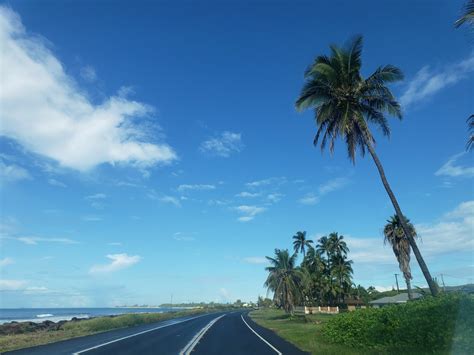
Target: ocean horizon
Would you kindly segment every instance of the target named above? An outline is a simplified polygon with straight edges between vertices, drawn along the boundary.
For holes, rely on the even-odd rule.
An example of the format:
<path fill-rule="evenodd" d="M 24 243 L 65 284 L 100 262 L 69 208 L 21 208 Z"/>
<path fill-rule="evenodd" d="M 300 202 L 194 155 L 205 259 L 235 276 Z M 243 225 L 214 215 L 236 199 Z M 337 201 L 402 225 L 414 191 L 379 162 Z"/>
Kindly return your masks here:
<path fill-rule="evenodd" d="M 182 307 L 91 307 L 89 308 L 0 308 L 0 324 L 2 324 L 14 321 L 19 322 L 24 322 L 28 321 L 35 322 L 42 322 L 47 320 L 56 322 L 64 320 L 70 320 L 75 317 L 78 318 L 91 318 L 101 316 L 107 316 L 134 313 L 165 313 L 185 309 Z"/>

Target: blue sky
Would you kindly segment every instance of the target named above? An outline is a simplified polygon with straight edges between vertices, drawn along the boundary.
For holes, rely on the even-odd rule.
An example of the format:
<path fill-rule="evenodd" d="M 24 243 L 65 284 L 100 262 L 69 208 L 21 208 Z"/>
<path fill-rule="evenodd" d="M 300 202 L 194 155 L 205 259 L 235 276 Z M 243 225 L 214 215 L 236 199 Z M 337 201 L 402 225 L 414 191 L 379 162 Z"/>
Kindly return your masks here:
<path fill-rule="evenodd" d="M 463 1 L 440 1 L 387 1 L 382 3 L 338 1 L 318 5 L 311 1 L 139 2 L 102 2 L 25 1 L 3 2 L 0 11 L 0 42 L 2 49 L 0 107 L 1 240 L 0 271 L 0 307 L 110 306 L 124 304 L 169 302 L 172 293 L 176 302 L 254 300 L 265 293 L 264 255 L 272 255 L 274 248 L 289 248 L 295 231 L 306 230 L 313 239 L 336 230 L 347 238 L 354 264 L 356 283 L 391 289 L 398 266 L 389 248 L 383 246 L 382 227 L 393 211 L 371 159 L 358 157 L 355 167 L 347 158 L 344 145 L 340 141 L 333 156 L 312 146 L 315 128 L 311 112 L 295 113 L 294 103 L 303 82 L 303 71 L 316 55 L 326 53 L 330 43 L 341 43 L 356 34 L 364 34 L 363 71 L 366 76 L 379 65 L 391 63 L 401 67 L 407 79 L 392 88 L 403 104 L 404 121 L 392 120 L 392 136 L 389 141 L 377 134 L 377 150 L 402 207 L 422 237 L 420 248 L 434 276 L 443 273 L 446 284 L 472 283 L 474 263 L 473 225 L 474 213 L 472 155 L 464 152 L 467 135 L 465 119 L 474 111 L 472 96 L 474 69 L 473 34 L 468 28 L 454 29 Z M 413 258 L 414 285 L 426 284 Z"/>

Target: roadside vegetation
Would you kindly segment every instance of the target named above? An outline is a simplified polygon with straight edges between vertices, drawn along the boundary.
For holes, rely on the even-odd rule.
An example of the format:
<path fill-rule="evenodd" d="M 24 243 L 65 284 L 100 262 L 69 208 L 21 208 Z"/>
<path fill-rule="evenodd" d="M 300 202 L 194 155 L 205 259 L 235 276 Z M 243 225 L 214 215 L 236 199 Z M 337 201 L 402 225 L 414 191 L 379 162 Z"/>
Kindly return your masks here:
<path fill-rule="evenodd" d="M 211 307 L 173 312 L 165 313 L 153 313 L 127 314 L 115 316 L 108 316 L 79 320 L 65 321 L 56 323 L 52 322 L 43 322 L 44 327 L 39 327 L 35 323 L 27 322 L 11 323 L 0 325 L 0 353 L 17 349 L 41 345 L 67 339 L 94 334 L 115 329 L 130 327 L 138 325 L 158 322 L 174 318 L 202 314 L 210 312 L 226 310 L 232 307 L 228 306 L 217 306 Z"/>
<path fill-rule="evenodd" d="M 292 343 L 302 350 L 314 354 L 347 355 L 376 354 L 376 352 L 363 352 L 352 349 L 348 346 L 329 342 L 325 339 L 322 333 L 322 328 L 328 320 L 335 317 L 334 315 L 325 314 L 305 315 L 291 315 L 281 310 L 273 308 L 267 308 L 250 312 L 250 317 L 258 324 L 273 331 L 284 339 Z"/>
<path fill-rule="evenodd" d="M 376 308 L 370 308 L 334 315 L 323 314 L 307 315 L 289 315 L 281 310 L 273 309 L 262 309 L 249 313 L 253 320 L 259 324 L 274 331 L 279 335 L 300 348 L 313 354 L 470 354 L 474 348 L 474 297 L 460 294 L 443 294 L 437 297 L 431 297 L 402 304 Z"/>

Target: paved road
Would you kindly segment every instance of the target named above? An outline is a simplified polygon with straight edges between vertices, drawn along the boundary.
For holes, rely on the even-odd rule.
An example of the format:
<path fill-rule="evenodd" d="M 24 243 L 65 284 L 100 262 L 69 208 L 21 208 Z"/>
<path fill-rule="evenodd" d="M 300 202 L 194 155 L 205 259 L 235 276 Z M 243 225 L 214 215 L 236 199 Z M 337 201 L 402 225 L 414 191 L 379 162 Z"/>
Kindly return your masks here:
<path fill-rule="evenodd" d="M 82 354 L 86 355 L 109 354 L 117 355 L 128 354 L 154 354 L 165 355 L 172 354 L 186 355 L 190 354 L 195 355 L 258 355 L 293 354 L 298 355 L 304 353 L 272 332 L 255 324 L 246 314 L 246 312 L 237 311 L 237 312 L 216 313 L 190 317 L 186 317 L 145 325 L 111 331 L 99 334 L 72 339 L 47 345 L 30 348 L 7 353 L 14 355 L 30 354 L 34 355 L 67 354 Z"/>

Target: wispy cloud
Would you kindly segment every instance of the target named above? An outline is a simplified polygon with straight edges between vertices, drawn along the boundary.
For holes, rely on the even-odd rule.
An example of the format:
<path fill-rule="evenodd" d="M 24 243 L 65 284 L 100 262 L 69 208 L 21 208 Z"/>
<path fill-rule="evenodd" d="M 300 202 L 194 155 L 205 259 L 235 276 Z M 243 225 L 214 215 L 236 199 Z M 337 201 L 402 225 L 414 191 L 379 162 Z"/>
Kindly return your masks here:
<path fill-rule="evenodd" d="M 207 184 L 193 184 L 195 185 L 187 184 L 183 184 L 178 186 L 178 191 L 182 192 L 190 190 L 213 190 L 217 187 L 215 185 Z"/>
<path fill-rule="evenodd" d="M 86 215 L 88 216 L 83 216 L 81 219 L 86 222 L 98 222 L 102 221 L 103 218 L 101 216 L 91 215 Z"/>
<path fill-rule="evenodd" d="M 97 199 L 101 200 L 106 198 L 107 197 L 106 194 L 102 193 L 97 193 L 95 194 L 89 195 L 84 198 L 87 200 L 99 200 Z"/>
<path fill-rule="evenodd" d="M 424 257 L 432 257 L 455 252 L 467 252 L 474 249 L 474 240 L 471 233 L 474 229 L 474 201 L 467 201 L 459 204 L 455 209 L 446 213 L 437 221 L 427 223 L 415 224 L 418 235 L 422 238 L 418 241 L 418 245 Z M 350 250 L 350 255 L 356 264 L 371 263 L 375 263 L 382 264 L 387 263 L 396 264 L 396 260 L 390 247 L 383 244 L 383 237 L 373 238 L 358 238 L 347 236 L 346 240 Z"/>
<path fill-rule="evenodd" d="M 24 168 L 15 164 L 7 164 L 0 160 L 0 181 L 12 182 L 31 179 L 31 176 L 28 171 Z"/>
<path fill-rule="evenodd" d="M 80 73 L 81 77 L 86 81 L 90 83 L 91 83 L 97 80 L 97 75 L 95 69 L 91 66 L 86 66 L 82 68 L 81 67 Z"/>
<path fill-rule="evenodd" d="M 36 245 L 40 243 L 51 243 L 72 244 L 78 244 L 78 241 L 73 240 L 68 238 L 47 238 L 32 236 L 16 236 L 4 235 L 0 235 L 0 239 L 9 240 L 15 240 L 23 243 L 29 245 Z"/>
<path fill-rule="evenodd" d="M 260 196 L 260 193 L 253 193 L 245 191 L 243 191 L 236 195 L 236 197 L 249 198 L 254 198 Z"/>
<path fill-rule="evenodd" d="M 26 286 L 26 281 L 20 280 L 14 280 L 0 279 L 0 291 L 12 291 L 23 290 Z"/>
<path fill-rule="evenodd" d="M 342 188 L 349 184 L 350 180 L 347 178 L 343 177 L 339 177 L 331 180 L 319 186 L 318 191 L 320 196 L 322 196 Z"/>
<path fill-rule="evenodd" d="M 466 167 L 459 165 L 454 164 L 467 153 L 462 152 L 450 157 L 448 161 L 439 169 L 435 173 L 436 176 L 462 177 L 474 177 L 474 167 Z"/>
<path fill-rule="evenodd" d="M 43 293 L 49 291 L 46 287 L 42 286 L 28 286 L 28 282 L 24 280 L 6 279 L 0 279 L 0 291 L 18 291 L 22 292 L 26 294 Z"/>
<path fill-rule="evenodd" d="M 186 234 L 181 232 L 177 232 L 173 234 L 173 239 L 177 241 L 185 241 L 189 242 L 190 241 L 194 241 L 195 239 L 195 237 L 191 235 Z"/>
<path fill-rule="evenodd" d="M 316 194 L 312 193 L 308 193 L 297 201 L 300 203 L 306 205 L 314 205 L 318 203 L 319 203 L 320 199 L 319 198 Z"/>
<path fill-rule="evenodd" d="M 256 215 L 263 213 L 267 209 L 263 207 L 252 206 L 246 205 L 242 205 L 234 208 L 237 212 L 241 214 L 242 216 L 238 218 L 238 221 L 243 222 L 248 222 L 254 219 Z"/>
<path fill-rule="evenodd" d="M 272 185 L 273 186 L 278 186 L 283 184 L 287 182 L 287 181 L 286 177 L 272 177 L 266 179 L 258 180 L 246 183 L 245 185 L 249 188 L 255 188 Z"/>
<path fill-rule="evenodd" d="M 171 146 L 155 142 L 155 138 L 150 136 L 150 124 L 138 125 L 136 118 L 142 117 L 141 123 L 154 111 L 151 107 L 140 102 L 129 99 L 122 93 L 107 98 L 100 104 L 94 103 L 74 79 L 68 75 L 62 64 L 39 36 L 31 35 L 24 28 L 18 15 L 9 8 L 0 6 L 0 36 L 2 40 L 2 68 L 9 68 L 0 74 L 0 99 L 2 103 L 2 123 L 0 127 L 0 134 L 15 140 L 28 150 L 51 159 L 65 167 L 81 171 L 87 171 L 102 163 L 136 165 L 140 167 L 168 163 L 178 158 Z"/>
<path fill-rule="evenodd" d="M 51 179 L 48 179 L 48 184 L 52 185 L 53 186 L 64 188 L 65 188 L 68 186 L 62 182 L 57 180 L 53 178 L 49 178 Z"/>
<path fill-rule="evenodd" d="M 250 264 L 267 264 L 268 262 L 268 260 L 264 257 L 254 256 L 252 257 L 245 257 L 241 260 L 244 262 Z"/>
<path fill-rule="evenodd" d="M 415 76 L 408 84 L 407 88 L 400 98 L 400 101 L 403 107 L 407 107 L 430 97 L 434 95 L 446 87 L 451 86 L 463 79 L 467 78 L 474 70 L 474 52 L 469 57 L 459 62 L 452 64 L 441 70 L 433 70 L 428 65 L 419 70 Z"/>
<path fill-rule="evenodd" d="M 0 259 L 0 267 L 4 267 L 6 266 L 14 263 L 14 260 L 13 259 L 9 257 L 4 257 L 6 258 Z"/>
<path fill-rule="evenodd" d="M 243 145 L 240 133 L 235 133 L 226 131 L 216 137 L 211 138 L 203 142 L 200 147 L 200 151 L 206 153 L 216 156 L 223 157 L 229 157 L 233 153 L 239 152 L 243 149 Z"/>
<path fill-rule="evenodd" d="M 350 183 L 350 179 L 343 177 L 338 177 L 340 178 L 335 178 L 326 182 L 322 184 L 318 187 L 318 192 L 316 193 L 312 192 L 308 193 L 297 201 L 302 204 L 307 205 L 314 205 L 318 203 L 322 197 L 328 194 L 341 189 L 346 186 Z"/>
<path fill-rule="evenodd" d="M 90 270 L 90 274 L 104 274 L 118 271 L 132 266 L 133 266 L 143 259 L 138 255 L 130 256 L 125 253 L 120 254 L 110 254 L 105 256 L 112 261 L 109 264 L 97 265 L 92 266 Z"/>
<path fill-rule="evenodd" d="M 162 202 L 171 204 L 177 207 L 181 207 L 181 203 L 180 200 L 175 197 L 166 195 L 157 199 Z"/>
<path fill-rule="evenodd" d="M 275 203 L 279 202 L 284 195 L 280 193 L 271 193 L 266 196 L 267 200 L 271 203 Z"/>

